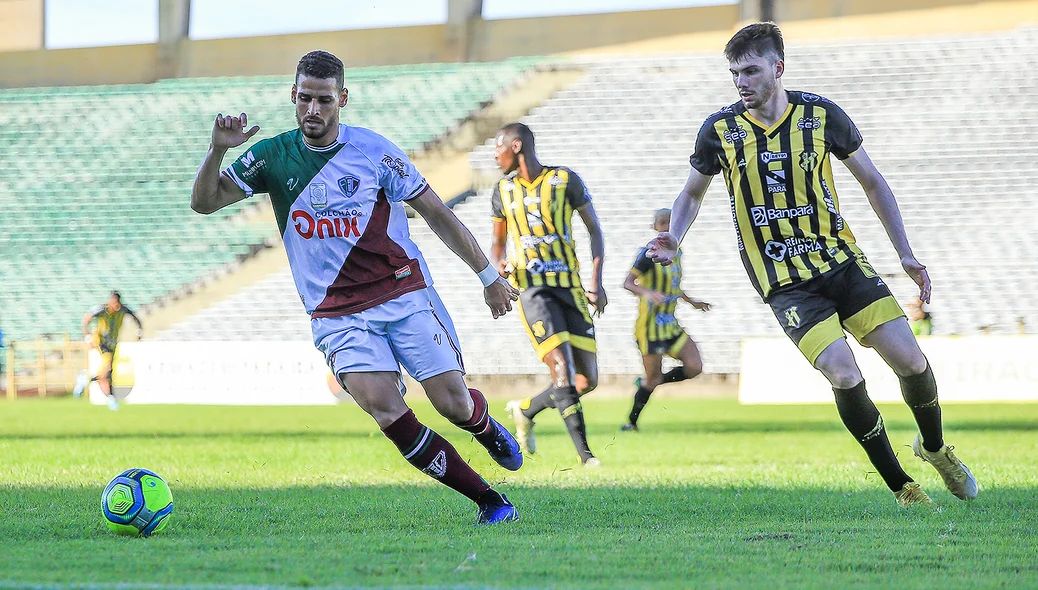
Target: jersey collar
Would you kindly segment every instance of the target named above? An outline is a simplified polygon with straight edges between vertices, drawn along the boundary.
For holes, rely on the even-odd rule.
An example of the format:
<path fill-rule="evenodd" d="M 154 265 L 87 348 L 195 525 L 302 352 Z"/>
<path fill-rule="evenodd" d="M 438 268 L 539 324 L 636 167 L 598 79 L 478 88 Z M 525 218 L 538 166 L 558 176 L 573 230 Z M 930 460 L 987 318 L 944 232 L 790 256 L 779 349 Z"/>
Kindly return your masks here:
<path fill-rule="evenodd" d="M 770 136 L 788 120 L 794 108 L 794 103 L 790 101 L 781 117 L 771 126 L 769 127 L 762 122 L 758 120 L 750 114 L 749 110 L 744 111 L 741 115 L 752 124 L 764 130 L 766 135 Z"/>

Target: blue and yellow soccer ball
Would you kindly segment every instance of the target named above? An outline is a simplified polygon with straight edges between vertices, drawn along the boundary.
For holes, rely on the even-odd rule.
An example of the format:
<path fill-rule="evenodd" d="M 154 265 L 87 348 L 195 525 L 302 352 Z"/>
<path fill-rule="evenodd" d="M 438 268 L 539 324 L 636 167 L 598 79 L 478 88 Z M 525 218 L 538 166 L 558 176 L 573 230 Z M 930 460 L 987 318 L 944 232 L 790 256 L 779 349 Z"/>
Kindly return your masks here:
<path fill-rule="evenodd" d="M 114 478 L 105 488 L 101 496 L 102 511 L 110 529 L 120 535 L 139 536 L 146 537 L 163 529 L 167 524 L 173 510 L 172 495 L 167 483 L 159 476 L 153 472 L 145 469 L 136 468 L 125 471 Z"/>

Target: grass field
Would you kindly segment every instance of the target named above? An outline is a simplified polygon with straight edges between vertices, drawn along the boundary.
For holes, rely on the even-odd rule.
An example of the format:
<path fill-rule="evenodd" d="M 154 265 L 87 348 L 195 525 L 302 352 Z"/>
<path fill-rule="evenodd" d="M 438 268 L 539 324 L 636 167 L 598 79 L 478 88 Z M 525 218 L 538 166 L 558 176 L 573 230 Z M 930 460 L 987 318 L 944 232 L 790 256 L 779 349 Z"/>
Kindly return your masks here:
<path fill-rule="evenodd" d="M 642 433 L 615 432 L 628 404 L 622 400 L 586 400 L 591 442 L 605 466 L 597 471 L 580 468 L 557 415 L 544 415 L 538 426 L 540 452 L 516 475 L 493 466 L 482 448 L 438 417 L 419 395 L 410 400 L 419 417 L 448 437 L 484 476 L 512 498 L 522 514 L 519 523 L 474 528 L 475 506 L 409 467 L 365 415 L 353 406 L 326 408 L 248 408 L 127 406 L 117 413 L 69 400 L 23 400 L 0 404 L 0 588 L 25 587 L 310 587 L 505 588 L 650 588 L 778 587 L 931 588 L 1038 587 L 1038 405 L 946 406 L 947 437 L 977 476 L 983 489 L 978 500 L 967 504 L 949 495 L 933 470 L 910 455 L 914 428 L 905 406 L 882 407 L 891 437 L 903 463 L 938 503 L 940 510 L 900 510 L 830 406 L 741 407 L 732 400 L 655 400 L 644 413 Z M 165 476 L 173 491 L 176 510 L 166 531 L 146 540 L 109 534 L 100 514 L 99 493 L 109 478 L 129 467 L 147 467 Z M 503 418 L 502 401 L 492 401 L 496 416 Z"/>

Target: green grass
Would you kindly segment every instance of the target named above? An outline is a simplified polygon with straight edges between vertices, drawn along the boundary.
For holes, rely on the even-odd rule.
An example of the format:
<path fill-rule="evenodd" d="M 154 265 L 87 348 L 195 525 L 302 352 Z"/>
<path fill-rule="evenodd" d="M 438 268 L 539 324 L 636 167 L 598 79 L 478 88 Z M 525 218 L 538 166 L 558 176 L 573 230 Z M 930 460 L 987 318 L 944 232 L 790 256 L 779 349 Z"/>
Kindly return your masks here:
<path fill-rule="evenodd" d="M 1038 587 L 1035 498 L 1038 487 L 1038 405 L 955 405 L 945 407 L 947 437 L 978 477 L 983 490 L 977 502 L 962 503 L 944 490 L 935 472 L 911 456 L 913 424 L 905 406 L 882 407 L 894 446 L 906 467 L 942 507 L 939 511 L 900 510 L 830 406 L 739 407 L 734 401 L 654 400 L 644 412 L 642 433 L 616 433 L 627 401 L 589 399 L 585 405 L 593 447 L 605 464 L 599 471 L 580 468 L 557 415 L 543 415 L 538 426 L 540 452 L 516 475 L 493 466 L 482 448 L 437 416 L 419 395 L 410 399 L 419 417 L 448 437 L 482 474 L 517 503 L 521 521 L 496 527 L 473 527 L 474 505 L 408 466 L 367 416 L 351 405 L 331 408 L 247 408 L 127 406 L 117 413 L 69 400 L 23 400 L 0 404 L 0 587 L 181 587 L 223 588 L 233 586 L 619 588 L 875 587 L 879 588 Z M 168 529 L 149 539 L 122 538 L 108 532 L 100 515 L 99 492 L 113 475 L 132 466 L 151 468 L 170 481 L 176 508 Z M 491 402 L 501 418 L 501 401 Z"/>

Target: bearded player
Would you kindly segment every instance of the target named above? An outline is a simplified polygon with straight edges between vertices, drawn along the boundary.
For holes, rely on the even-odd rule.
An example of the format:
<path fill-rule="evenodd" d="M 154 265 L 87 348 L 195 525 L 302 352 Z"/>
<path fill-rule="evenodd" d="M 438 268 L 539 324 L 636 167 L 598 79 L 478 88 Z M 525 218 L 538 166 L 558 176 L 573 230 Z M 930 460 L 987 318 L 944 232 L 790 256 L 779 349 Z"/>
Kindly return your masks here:
<path fill-rule="evenodd" d="M 876 351 L 898 376 L 904 399 L 911 409 L 919 429 L 913 445 L 914 454 L 937 469 L 950 492 L 964 501 L 976 497 L 979 490 L 975 477 L 944 442 L 941 413 L 934 376 L 899 305 L 862 252 L 840 210 L 829 156 L 842 160 L 861 185 L 900 258 L 903 269 L 919 287 L 922 302 L 930 301 L 931 284 L 925 267 L 913 255 L 893 193 L 865 151 L 859 131 L 843 109 L 820 95 L 783 89 L 784 47 L 780 29 L 774 23 L 756 23 L 743 28 L 726 44 L 725 53 L 740 101 L 708 117 L 698 135 L 689 176 L 673 207 L 672 227 L 650 242 L 649 254 L 658 262 L 672 262 L 679 243 L 695 219 L 712 176 L 723 172 L 730 195 L 740 254 L 752 283 L 804 357 L 831 382 L 839 414 L 901 506 L 932 503 L 929 497 L 902 468 L 892 450 L 880 413 L 866 392 L 866 385 L 845 337 L 845 331 Z"/>
<path fill-rule="evenodd" d="M 310 315 L 314 342 L 343 386 L 413 466 L 477 503 L 479 524 L 491 524 L 519 518 L 513 505 L 479 476 L 444 438 L 419 422 L 402 398 L 400 364 L 421 383 L 434 407 L 454 424 L 473 435 L 499 465 L 512 471 L 519 469 L 524 458 L 513 436 L 490 416 L 484 394 L 465 385 L 461 354 L 450 318 L 436 294 L 424 258 L 410 237 L 403 202 L 413 206 L 433 230 L 481 278 L 486 302 L 496 318 L 509 311 L 518 294 L 492 267 L 469 231 L 444 204 L 398 146 L 373 131 L 340 123 L 340 111 L 347 103 L 343 63 L 330 53 L 315 50 L 300 59 L 291 93 L 299 128 L 258 142 L 221 173 L 221 162 L 228 149 L 245 143 L 260 127 L 247 128 L 247 116 L 217 116 L 212 133 L 212 144 L 197 175 L 192 193 L 192 209 L 205 215 L 257 193 L 268 193 L 286 248 L 294 280 L 306 311 Z"/>

